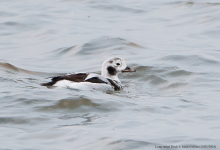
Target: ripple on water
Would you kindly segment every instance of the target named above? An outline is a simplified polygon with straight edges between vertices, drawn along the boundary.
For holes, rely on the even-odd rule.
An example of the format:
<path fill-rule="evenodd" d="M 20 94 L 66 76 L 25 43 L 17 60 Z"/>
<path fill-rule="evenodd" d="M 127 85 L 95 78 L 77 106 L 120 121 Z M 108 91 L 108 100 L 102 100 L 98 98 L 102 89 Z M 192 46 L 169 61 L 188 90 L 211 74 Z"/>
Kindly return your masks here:
<path fill-rule="evenodd" d="M 31 121 L 30 120 L 22 118 L 16 117 L 0 117 L 0 124 L 27 124 Z"/>
<path fill-rule="evenodd" d="M 184 70 L 174 70 L 176 71 L 171 71 L 165 74 L 165 76 L 174 77 L 187 76 L 189 76 L 193 74 L 192 72 Z"/>
<path fill-rule="evenodd" d="M 8 127 L 19 126 L 19 128 L 21 128 L 25 129 L 29 127 L 39 125 L 43 123 L 48 121 L 49 119 L 50 118 L 40 117 L 29 117 L 17 116 L 15 117 L 0 117 L 0 125 L 3 126 Z"/>
<path fill-rule="evenodd" d="M 92 8 L 99 9 L 106 11 L 117 11 L 127 13 L 125 12 L 132 13 L 145 13 L 146 11 L 142 9 L 128 7 L 121 5 L 119 5 L 108 3 L 104 4 L 94 4 L 90 5 Z"/>
<path fill-rule="evenodd" d="M 46 106 L 35 107 L 39 110 L 37 111 L 61 111 L 80 112 L 86 112 L 87 110 L 91 111 L 100 112 L 117 111 L 120 110 L 120 106 L 121 106 L 120 102 L 112 101 L 104 101 L 100 99 L 86 98 L 88 97 L 80 96 L 76 96 L 78 97 L 73 97 L 65 98 L 49 104 Z"/>
<path fill-rule="evenodd" d="M 135 79 L 136 83 L 141 82 L 140 87 L 149 87 L 154 88 L 160 90 L 170 90 L 172 89 L 179 90 L 184 87 L 187 83 L 186 81 L 191 78 L 194 77 L 195 73 L 188 71 L 184 70 L 180 70 L 179 68 L 175 66 L 159 65 L 155 64 L 157 65 L 147 66 L 137 66 L 135 67 L 137 71 L 136 73 L 127 75 L 122 73 L 121 78 L 127 79 L 125 80 L 129 81 L 131 79 Z"/>
<path fill-rule="evenodd" d="M 54 55 L 55 53 L 56 57 L 64 57 L 66 58 L 71 57 L 78 55 L 83 55 L 83 56 L 87 55 L 96 54 L 105 53 L 110 49 L 113 51 L 122 50 L 122 49 L 127 51 L 128 49 L 135 48 L 143 48 L 143 47 L 133 42 L 129 41 L 125 39 L 119 38 L 114 38 L 106 36 L 104 36 L 90 41 L 81 45 L 78 45 L 65 48 L 61 48 L 54 51 L 49 52 Z"/>
<path fill-rule="evenodd" d="M 200 55 L 167 55 L 169 56 L 165 56 L 161 58 L 160 59 L 160 60 L 165 61 L 170 61 L 174 63 L 174 62 L 183 64 L 183 63 L 188 65 L 197 66 L 206 65 L 210 66 L 211 65 L 220 65 L 220 64 L 219 60 L 215 60 L 217 59 L 210 57 L 212 56 Z"/>
<path fill-rule="evenodd" d="M 2 70 L 10 74 L 21 74 L 38 76 L 45 77 L 59 75 L 63 75 L 60 73 L 50 73 L 42 72 L 32 71 L 20 68 L 13 65 L 9 63 L 5 63 L 4 61 L 4 63 L 0 62 L 0 70 Z"/>
<path fill-rule="evenodd" d="M 145 149 L 147 146 L 148 148 L 153 147 L 151 148 L 155 147 L 156 143 L 149 142 L 143 141 L 132 140 L 126 139 L 128 140 L 124 139 L 122 140 L 118 140 L 108 143 L 109 147 L 109 148 L 116 149 L 118 148 L 123 149 Z"/>

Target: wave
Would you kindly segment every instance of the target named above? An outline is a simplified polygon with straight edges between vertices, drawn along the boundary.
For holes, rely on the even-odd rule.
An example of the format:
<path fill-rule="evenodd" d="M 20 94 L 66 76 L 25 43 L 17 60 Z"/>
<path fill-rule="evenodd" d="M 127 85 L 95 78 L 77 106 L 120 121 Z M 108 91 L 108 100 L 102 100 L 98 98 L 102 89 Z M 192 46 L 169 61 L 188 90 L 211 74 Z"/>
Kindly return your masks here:
<path fill-rule="evenodd" d="M 3 62 L 0 62 L 0 70 L 2 70 L 10 74 L 20 74 L 18 73 L 24 74 L 37 76 L 44 77 L 55 76 L 62 75 L 65 73 L 52 73 L 42 72 L 32 71 L 20 68 L 13 65 L 9 63 L 5 62 L 1 63 Z"/>
<path fill-rule="evenodd" d="M 60 48 L 47 53 L 45 54 L 51 54 L 56 57 L 54 58 L 61 57 L 67 58 L 69 57 L 71 58 L 75 56 L 84 56 L 84 57 L 88 55 L 98 55 L 106 53 L 109 55 L 109 51 L 113 52 L 117 52 L 119 50 L 123 50 L 128 51 L 129 49 L 138 48 L 143 49 L 144 47 L 134 42 L 126 40 L 126 39 L 115 37 L 104 36 L 96 39 L 94 39 L 81 45 L 77 45 L 63 48 Z"/>

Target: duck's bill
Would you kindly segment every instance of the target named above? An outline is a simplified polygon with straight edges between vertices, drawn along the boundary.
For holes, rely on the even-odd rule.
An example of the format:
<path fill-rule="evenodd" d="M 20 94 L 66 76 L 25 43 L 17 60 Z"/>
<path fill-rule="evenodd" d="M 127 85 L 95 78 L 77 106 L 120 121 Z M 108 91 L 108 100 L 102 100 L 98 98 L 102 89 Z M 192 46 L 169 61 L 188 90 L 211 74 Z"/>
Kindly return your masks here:
<path fill-rule="evenodd" d="M 123 71 L 122 69 L 122 73 L 129 72 L 136 72 L 136 70 L 127 66 Z"/>

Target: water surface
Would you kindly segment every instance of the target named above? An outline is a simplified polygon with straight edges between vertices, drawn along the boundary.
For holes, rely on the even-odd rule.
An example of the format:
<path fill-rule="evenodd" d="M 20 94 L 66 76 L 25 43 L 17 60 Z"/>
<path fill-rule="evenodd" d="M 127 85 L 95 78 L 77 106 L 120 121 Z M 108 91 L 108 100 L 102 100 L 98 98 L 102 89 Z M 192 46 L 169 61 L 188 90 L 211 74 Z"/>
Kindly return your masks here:
<path fill-rule="evenodd" d="M 56 0 L 52 2 L 47 0 L 31 1 L 11 1 L 1 0 L 0 21 L 0 149 L 63 150 L 104 150 L 140 149 L 155 150 L 155 145 L 215 145 L 219 150 L 220 132 L 220 112 L 219 108 L 220 86 L 220 47 L 219 43 L 220 39 L 220 2 L 213 0 L 188 1 L 174 0 L 163 1 L 143 0 L 130 1 L 82 0 Z M 49 81 L 50 77 L 66 73 L 77 72 L 91 72 L 100 73 L 101 65 L 104 60 L 114 56 L 119 56 L 124 58 L 129 66 L 134 67 L 137 73 L 121 74 L 120 78 L 125 87 L 123 91 L 107 94 L 96 91 L 79 91 L 68 89 L 50 89 L 40 86 L 40 83 Z"/>

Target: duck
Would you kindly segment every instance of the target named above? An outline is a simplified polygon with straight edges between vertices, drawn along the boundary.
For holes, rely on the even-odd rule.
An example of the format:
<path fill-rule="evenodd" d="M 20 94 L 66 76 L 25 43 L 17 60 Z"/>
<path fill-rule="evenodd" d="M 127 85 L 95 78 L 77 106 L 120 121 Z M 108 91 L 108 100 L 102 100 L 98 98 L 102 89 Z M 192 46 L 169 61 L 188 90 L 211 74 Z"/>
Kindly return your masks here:
<path fill-rule="evenodd" d="M 53 87 L 67 88 L 81 90 L 94 90 L 101 91 L 106 93 L 110 92 L 123 90 L 123 86 L 121 82 L 118 77 L 118 73 L 136 72 L 136 70 L 127 66 L 125 61 L 123 58 L 119 57 L 111 57 L 104 61 L 102 65 L 101 71 L 101 75 L 94 73 L 74 73 L 61 76 L 52 77 L 51 81 L 46 83 L 41 84 L 42 86 Z"/>

